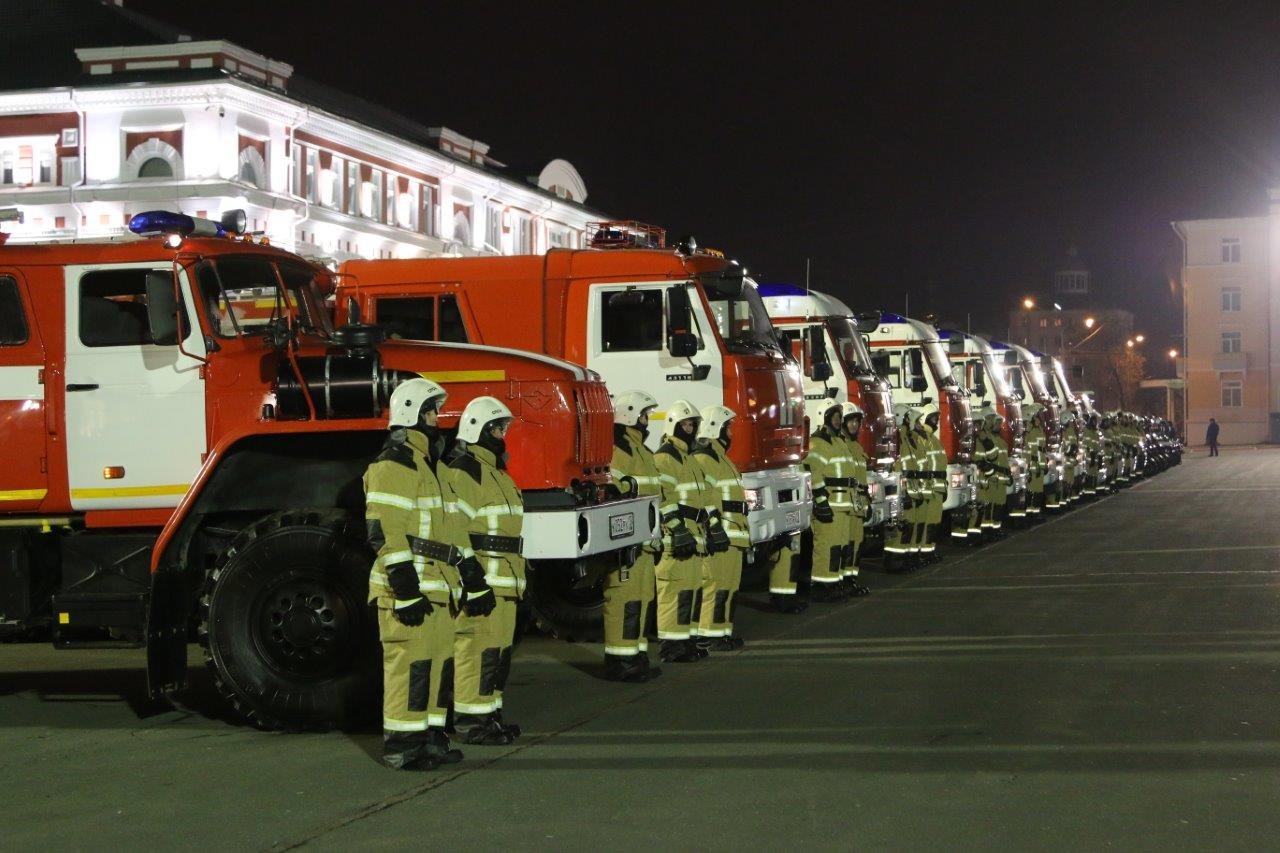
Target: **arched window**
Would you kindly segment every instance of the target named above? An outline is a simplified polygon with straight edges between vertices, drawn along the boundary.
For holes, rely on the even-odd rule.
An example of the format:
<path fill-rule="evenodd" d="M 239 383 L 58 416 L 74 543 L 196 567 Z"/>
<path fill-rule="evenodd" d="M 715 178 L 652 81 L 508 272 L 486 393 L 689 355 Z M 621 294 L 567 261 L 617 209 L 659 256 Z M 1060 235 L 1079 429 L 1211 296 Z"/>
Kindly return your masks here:
<path fill-rule="evenodd" d="M 173 170 L 169 162 L 162 158 L 158 157 L 151 157 L 142 162 L 138 169 L 138 178 L 168 178 L 173 177 Z"/>
<path fill-rule="evenodd" d="M 247 146 L 240 151 L 239 158 L 238 176 L 240 180 L 257 187 L 263 187 L 266 173 L 266 166 L 264 158 L 258 149 L 252 146 Z"/>
<path fill-rule="evenodd" d="M 453 239 L 465 246 L 470 247 L 472 243 L 470 222 L 465 212 L 459 211 L 455 214 L 453 226 Z"/>

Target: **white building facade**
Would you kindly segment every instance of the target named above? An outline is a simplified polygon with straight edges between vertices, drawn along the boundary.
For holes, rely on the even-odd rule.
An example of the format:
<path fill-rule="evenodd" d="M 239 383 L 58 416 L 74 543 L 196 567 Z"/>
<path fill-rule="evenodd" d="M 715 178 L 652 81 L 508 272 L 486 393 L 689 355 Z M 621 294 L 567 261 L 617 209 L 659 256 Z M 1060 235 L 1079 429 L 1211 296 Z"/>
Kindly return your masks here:
<path fill-rule="evenodd" d="M 0 93 L 0 207 L 18 207 L 24 221 L 3 224 L 11 242 L 107 237 L 124 233 L 131 214 L 161 208 L 213 219 L 229 209 L 244 209 L 251 230 L 264 233 L 271 242 L 309 257 L 333 260 L 451 255 L 542 253 L 553 247 L 581 248 L 587 223 L 603 217 L 585 206 L 586 186 L 570 162 L 554 159 L 533 182 L 502 172 L 485 145 L 446 128 L 415 128 L 422 133 L 398 134 L 288 91 L 293 68 L 224 41 L 182 42 L 75 50 L 84 71 L 77 85 Z"/>

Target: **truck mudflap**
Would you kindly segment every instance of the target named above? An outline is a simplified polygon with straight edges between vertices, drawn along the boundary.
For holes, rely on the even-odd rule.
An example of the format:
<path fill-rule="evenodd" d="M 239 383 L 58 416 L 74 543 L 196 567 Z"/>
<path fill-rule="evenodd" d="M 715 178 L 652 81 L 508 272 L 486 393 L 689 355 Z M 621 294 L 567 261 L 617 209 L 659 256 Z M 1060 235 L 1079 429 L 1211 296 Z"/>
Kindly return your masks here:
<path fill-rule="evenodd" d="M 897 473 L 886 473 L 871 471 L 868 475 L 871 504 L 871 516 L 867 523 L 868 527 L 874 529 L 882 526 L 888 522 L 896 521 L 901 515 L 900 477 Z"/>
<path fill-rule="evenodd" d="M 741 476 L 749 507 L 748 520 L 750 531 L 750 541 L 754 545 L 768 542 L 806 529 L 810 524 L 812 509 L 811 475 L 795 465 L 784 468 L 744 472 Z"/>
<path fill-rule="evenodd" d="M 943 508 L 945 510 L 952 510 L 967 506 L 977 500 L 976 471 L 975 466 L 969 465 L 949 464 L 947 468 L 947 495 Z"/>
<path fill-rule="evenodd" d="M 151 586 L 147 610 L 146 635 L 148 695 L 154 700 L 186 687 L 188 621 L 194 605 L 194 595 L 183 572 L 164 567 L 151 573 Z"/>
<path fill-rule="evenodd" d="M 575 560 L 644 545 L 661 536 L 657 497 L 635 497 L 595 505 L 574 507 L 527 507 L 523 536 L 522 556 L 530 560 Z"/>

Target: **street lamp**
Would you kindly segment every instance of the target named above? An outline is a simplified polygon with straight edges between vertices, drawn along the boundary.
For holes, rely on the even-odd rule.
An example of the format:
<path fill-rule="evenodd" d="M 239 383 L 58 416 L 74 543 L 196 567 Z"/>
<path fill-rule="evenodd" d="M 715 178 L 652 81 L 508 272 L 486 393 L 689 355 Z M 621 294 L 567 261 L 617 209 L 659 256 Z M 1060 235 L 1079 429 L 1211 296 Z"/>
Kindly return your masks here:
<path fill-rule="evenodd" d="M 1170 349 L 1168 352 L 1169 357 L 1172 359 L 1176 359 L 1178 355 L 1177 349 Z"/>
<path fill-rule="evenodd" d="M 1133 348 L 1135 345 L 1135 341 L 1132 339 L 1130 339 L 1126 341 L 1126 346 L 1129 348 Z"/>
<path fill-rule="evenodd" d="M 1086 317 L 1084 320 L 1084 324 L 1086 328 L 1091 329 L 1093 328 L 1096 322 L 1095 318 L 1091 317 Z"/>
<path fill-rule="evenodd" d="M 1028 310 L 1033 309 L 1036 303 L 1034 299 L 1030 297 L 1025 297 L 1022 301 L 1023 307 Z"/>
<path fill-rule="evenodd" d="M 1136 342 L 1140 343 L 1144 342 L 1145 338 L 1143 334 L 1137 334 L 1134 339 Z"/>

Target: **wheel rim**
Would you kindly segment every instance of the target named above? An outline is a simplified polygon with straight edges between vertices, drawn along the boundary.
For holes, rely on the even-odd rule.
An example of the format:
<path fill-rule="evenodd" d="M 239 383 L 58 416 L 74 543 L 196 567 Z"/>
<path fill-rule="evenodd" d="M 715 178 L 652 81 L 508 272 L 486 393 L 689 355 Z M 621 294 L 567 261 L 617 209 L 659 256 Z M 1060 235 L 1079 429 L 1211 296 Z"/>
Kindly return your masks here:
<path fill-rule="evenodd" d="M 292 571 L 281 576 L 260 595 L 255 603 L 254 642 L 263 658 L 272 667 L 293 677 L 320 679 L 339 672 L 348 666 L 358 638 L 359 608 L 346 590 L 314 572 Z"/>

